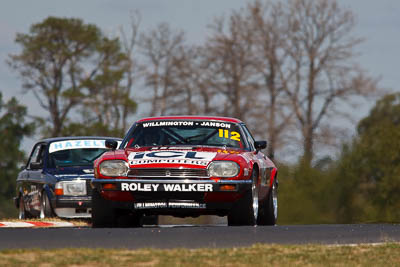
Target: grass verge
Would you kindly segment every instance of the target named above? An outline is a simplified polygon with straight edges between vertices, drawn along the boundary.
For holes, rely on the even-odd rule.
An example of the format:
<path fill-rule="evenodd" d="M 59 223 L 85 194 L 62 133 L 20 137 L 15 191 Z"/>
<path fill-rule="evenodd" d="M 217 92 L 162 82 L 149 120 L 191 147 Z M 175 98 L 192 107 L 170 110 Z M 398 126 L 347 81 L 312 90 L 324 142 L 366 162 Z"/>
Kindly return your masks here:
<path fill-rule="evenodd" d="M 45 250 L 40 249 L 20 250 L 6 250 L 0 251 L 0 266 L 186 266 L 287 266 L 394 266 L 400 264 L 400 243 L 386 243 L 378 245 L 333 246 L 323 245 L 264 245 L 260 244 L 245 248 L 170 249 L 169 250 L 151 249 L 128 250 L 124 249 L 94 249 L 80 248 Z"/>

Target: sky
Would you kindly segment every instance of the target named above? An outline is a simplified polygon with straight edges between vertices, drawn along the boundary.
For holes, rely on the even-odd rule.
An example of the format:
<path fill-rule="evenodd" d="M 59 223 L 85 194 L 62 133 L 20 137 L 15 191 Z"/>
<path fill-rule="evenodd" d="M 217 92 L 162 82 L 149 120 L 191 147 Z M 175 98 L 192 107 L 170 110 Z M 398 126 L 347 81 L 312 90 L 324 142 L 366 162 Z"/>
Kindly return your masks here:
<path fill-rule="evenodd" d="M 82 0 L 71 0 L 67 1 L 53 0 L 2 0 L 0 12 L 0 90 L 5 101 L 14 96 L 23 104 L 28 107 L 28 113 L 32 115 L 46 115 L 47 113 L 41 109 L 32 95 L 28 94 L 22 94 L 21 83 L 17 74 L 10 69 L 5 62 L 9 54 L 18 53 L 20 48 L 16 46 L 14 40 L 17 33 L 28 33 L 31 25 L 42 21 L 49 16 L 81 18 L 85 23 L 93 23 L 105 32 L 111 35 L 116 33 L 121 26 L 129 31 L 130 13 L 135 10 L 139 11 L 142 17 L 141 24 L 141 30 L 153 29 L 158 23 L 166 22 L 174 28 L 184 30 L 190 43 L 203 42 L 207 36 L 207 26 L 216 16 L 229 15 L 230 11 L 244 7 L 248 1 L 244 0 Z M 356 26 L 353 34 L 366 39 L 358 48 L 359 56 L 356 61 L 374 77 L 380 77 L 379 86 L 394 91 L 400 91 L 400 85 L 399 64 L 400 60 L 400 0 L 338 0 L 339 5 L 351 9 L 356 17 Z M 356 119 L 360 119 L 366 116 L 374 103 L 368 103 L 356 111 Z M 23 145 L 25 150 L 29 150 L 35 138 L 25 140 Z"/>

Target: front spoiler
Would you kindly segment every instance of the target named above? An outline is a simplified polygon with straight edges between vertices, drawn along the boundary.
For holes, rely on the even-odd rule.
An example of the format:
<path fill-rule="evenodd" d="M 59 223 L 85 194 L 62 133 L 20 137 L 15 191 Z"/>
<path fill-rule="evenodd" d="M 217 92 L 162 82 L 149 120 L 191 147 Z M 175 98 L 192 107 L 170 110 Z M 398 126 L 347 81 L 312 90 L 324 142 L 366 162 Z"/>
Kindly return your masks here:
<path fill-rule="evenodd" d="M 55 213 L 58 217 L 69 218 L 90 218 L 91 216 L 92 197 L 90 195 L 78 196 L 67 196 L 63 195 L 61 196 L 57 196 L 51 200 L 51 204 Z"/>
<path fill-rule="evenodd" d="M 58 196 L 52 199 L 51 202 L 53 208 L 91 208 L 91 201 L 92 197 L 90 195 L 80 196 L 68 196 L 62 195 L 64 196 Z"/>

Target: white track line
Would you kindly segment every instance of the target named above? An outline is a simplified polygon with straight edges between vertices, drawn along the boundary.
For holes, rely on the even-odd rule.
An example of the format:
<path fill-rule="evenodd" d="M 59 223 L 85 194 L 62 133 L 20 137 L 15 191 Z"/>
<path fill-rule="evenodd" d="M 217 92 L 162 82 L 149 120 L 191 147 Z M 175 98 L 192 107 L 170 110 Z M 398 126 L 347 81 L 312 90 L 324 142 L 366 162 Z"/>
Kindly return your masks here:
<path fill-rule="evenodd" d="M 42 221 L 44 222 L 35 221 L 29 222 L 31 221 L 23 222 L 14 222 L 4 221 L 0 221 L 0 228 L 20 228 L 39 227 L 72 227 L 75 225 L 74 224 L 67 222 L 60 222 Z"/>

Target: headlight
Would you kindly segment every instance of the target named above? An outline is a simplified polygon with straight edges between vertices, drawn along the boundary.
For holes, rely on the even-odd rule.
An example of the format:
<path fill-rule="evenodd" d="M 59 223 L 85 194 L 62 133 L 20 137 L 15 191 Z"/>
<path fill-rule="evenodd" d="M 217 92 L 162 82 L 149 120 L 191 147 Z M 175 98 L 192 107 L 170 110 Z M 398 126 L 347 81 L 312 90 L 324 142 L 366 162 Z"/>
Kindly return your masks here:
<path fill-rule="evenodd" d="M 231 161 L 214 161 L 212 162 L 211 162 L 208 168 L 210 177 L 233 177 L 239 174 L 240 169 L 239 165 L 235 162 Z"/>
<path fill-rule="evenodd" d="M 122 160 L 106 160 L 108 161 L 104 161 L 100 164 L 99 171 L 103 176 L 114 176 L 112 177 L 119 176 L 126 176 L 129 169 L 128 163 Z"/>
<path fill-rule="evenodd" d="M 75 180 L 73 181 L 65 181 L 57 182 L 55 186 L 55 191 L 56 195 L 65 195 L 74 196 L 85 195 L 87 194 L 86 187 L 86 181 L 84 180 Z"/>

